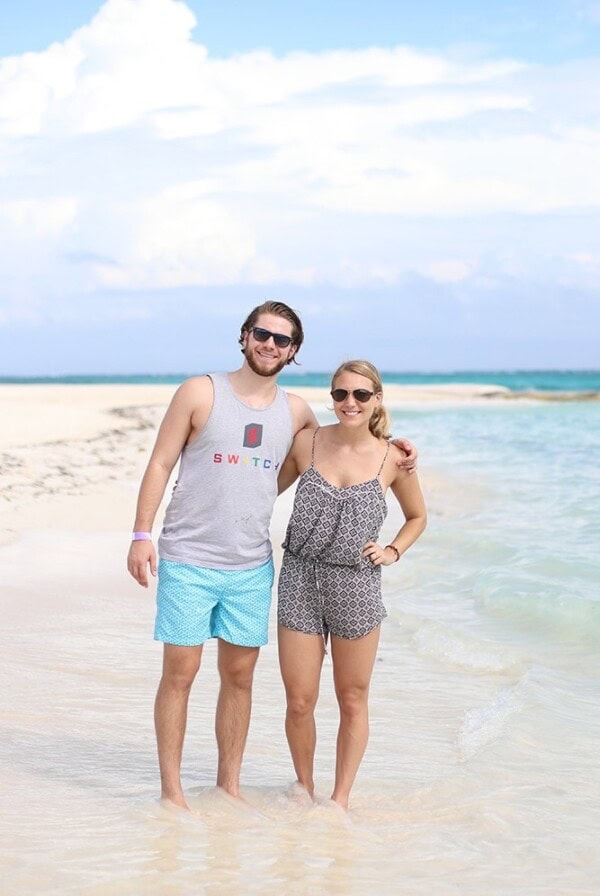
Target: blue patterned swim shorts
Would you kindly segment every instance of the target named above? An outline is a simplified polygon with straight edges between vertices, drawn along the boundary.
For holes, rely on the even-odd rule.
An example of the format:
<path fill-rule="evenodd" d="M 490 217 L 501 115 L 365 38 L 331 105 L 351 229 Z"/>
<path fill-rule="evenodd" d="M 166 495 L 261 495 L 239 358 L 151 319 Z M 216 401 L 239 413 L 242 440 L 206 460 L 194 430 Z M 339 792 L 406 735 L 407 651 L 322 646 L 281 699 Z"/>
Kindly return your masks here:
<path fill-rule="evenodd" d="M 165 643 L 183 646 L 198 646 L 210 638 L 219 638 L 237 646 L 258 647 L 267 644 L 269 615 L 274 572 L 272 559 L 253 569 L 237 570 L 205 568 L 161 559 L 158 568 L 157 608 L 154 638 Z"/>

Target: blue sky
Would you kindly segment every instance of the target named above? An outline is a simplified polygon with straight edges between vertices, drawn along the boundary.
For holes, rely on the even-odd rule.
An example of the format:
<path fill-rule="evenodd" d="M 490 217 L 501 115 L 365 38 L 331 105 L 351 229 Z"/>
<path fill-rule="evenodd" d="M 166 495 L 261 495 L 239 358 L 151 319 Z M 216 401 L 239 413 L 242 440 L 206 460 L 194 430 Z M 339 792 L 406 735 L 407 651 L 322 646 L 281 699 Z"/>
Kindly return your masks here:
<path fill-rule="evenodd" d="M 266 298 L 280 298 L 298 308 L 306 324 L 303 369 L 328 370 L 350 354 L 368 357 L 384 369 L 419 370 L 598 367 L 600 320 L 600 2 L 379 2 L 179 2 L 175 0 L 124 0 L 21 3 L 0 7 L 0 375 L 198 371 L 238 364 L 236 333 L 249 308 Z"/>

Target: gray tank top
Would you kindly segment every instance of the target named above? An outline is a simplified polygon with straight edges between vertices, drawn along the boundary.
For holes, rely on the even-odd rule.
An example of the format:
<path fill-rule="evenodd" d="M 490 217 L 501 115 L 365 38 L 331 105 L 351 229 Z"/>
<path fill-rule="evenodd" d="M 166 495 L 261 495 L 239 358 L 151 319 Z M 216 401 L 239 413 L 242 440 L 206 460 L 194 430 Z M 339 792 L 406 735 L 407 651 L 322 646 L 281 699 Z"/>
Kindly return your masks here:
<path fill-rule="evenodd" d="M 362 563 L 361 551 L 367 541 L 376 541 L 382 524 L 387 514 L 387 506 L 379 478 L 389 451 L 388 442 L 385 455 L 375 476 L 370 480 L 346 487 L 338 487 L 327 482 L 314 466 L 314 452 L 317 429 L 313 436 L 311 465 L 300 477 L 296 491 L 292 514 L 289 522 L 283 547 L 292 554 L 306 560 L 337 566 L 358 566 Z"/>
<path fill-rule="evenodd" d="M 271 557 L 272 549 L 269 537 L 269 526 L 277 493 L 277 474 L 290 448 L 293 437 L 292 415 L 286 393 L 277 386 L 276 398 L 268 408 L 257 409 L 244 404 L 234 392 L 226 373 L 210 374 L 213 385 L 214 401 L 207 423 L 194 442 L 183 449 L 177 480 L 166 514 L 158 545 L 160 556 L 167 560 L 215 569 L 249 569 L 261 565 Z"/>

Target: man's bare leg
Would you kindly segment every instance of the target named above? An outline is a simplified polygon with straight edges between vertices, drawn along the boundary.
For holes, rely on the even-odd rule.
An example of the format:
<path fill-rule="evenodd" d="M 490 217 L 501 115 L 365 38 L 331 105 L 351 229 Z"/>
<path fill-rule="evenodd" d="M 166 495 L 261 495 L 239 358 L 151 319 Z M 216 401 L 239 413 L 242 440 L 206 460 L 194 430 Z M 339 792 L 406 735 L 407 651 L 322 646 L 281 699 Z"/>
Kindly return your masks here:
<path fill-rule="evenodd" d="M 155 702 L 155 726 L 158 750 L 161 784 L 161 798 L 169 801 L 182 808 L 188 809 L 182 789 L 180 774 L 183 747 L 187 718 L 187 710 L 190 691 L 201 661 L 202 645 L 193 647 L 183 647 L 164 643 L 163 658 L 163 671 Z"/>
<path fill-rule="evenodd" d="M 324 644 L 321 636 L 291 630 L 281 625 L 278 628 L 278 640 L 280 668 L 286 692 L 287 704 L 285 726 L 286 735 L 298 781 L 307 790 L 311 797 L 315 794 L 313 772 L 316 743 L 316 730 L 314 712 L 318 697 L 321 671 L 324 654 Z"/>
<path fill-rule="evenodd" d="M 340 711 L 340 722 L 337 740 L 335 783 L 331 799 L 347 811 L 349 795 L 366 748 L 369 732 L 368 709 L 368 698 L 370 682 L 379 639 L 380 626 L 364 637 L 353 640 L 332 637 L 331 647 L 333 660 L 335 689 Z"/>
<path fill-rule="evenodd" d="M 259 648 L 235 646 L 219 638 L 218 653 L 218 666 L 221 683 L 216 713 L 215 728 L 218 750 L 218 762 L 217 785 L 234 798 L 240 798 L 239 784 L 242 760 L 249 727 L 252 698 L 252 686 L 254 670 L 259 654 Z"/>

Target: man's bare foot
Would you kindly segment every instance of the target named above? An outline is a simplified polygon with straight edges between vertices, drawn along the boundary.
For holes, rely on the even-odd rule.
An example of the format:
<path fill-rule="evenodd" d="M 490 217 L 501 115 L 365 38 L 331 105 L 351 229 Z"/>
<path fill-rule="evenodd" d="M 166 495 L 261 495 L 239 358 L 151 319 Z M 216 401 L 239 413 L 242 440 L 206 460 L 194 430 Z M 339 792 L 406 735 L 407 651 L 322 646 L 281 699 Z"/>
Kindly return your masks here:
<path fill-rule="evenodd" d="M 221 786 L 217 785 L 214 792 L 232 806 L 255 817 L 266 818 L 264 814 L 254 807 L 240 794 L 234 795 Z"/>
<path fill-rule="evenodd" d="M 232 791 L 218 784 L 215 789 L 217 794 L 223 797 L 228 801 L 233 803 L 244 802 L 244 801 L 239 791 Z"/>

